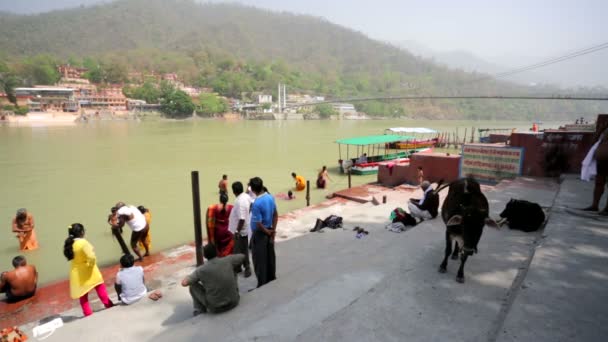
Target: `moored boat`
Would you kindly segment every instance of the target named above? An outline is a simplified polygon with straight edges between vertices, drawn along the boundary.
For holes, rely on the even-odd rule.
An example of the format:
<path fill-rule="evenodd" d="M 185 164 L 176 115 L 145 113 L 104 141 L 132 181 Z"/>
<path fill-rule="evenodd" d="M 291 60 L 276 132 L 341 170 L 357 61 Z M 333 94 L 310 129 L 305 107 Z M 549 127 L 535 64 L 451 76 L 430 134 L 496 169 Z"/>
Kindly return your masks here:
<path fill-rule="evenodd" d="M 439 140 L 437 131 L 429 128 L 419 127 L 393 127 L 385 130 L 385 133 L 390 134 L 394 134 L 402 136 L 402 138 L 399 142 L 388 143 L 386 147 L 392 149 L 398 149 L 409 150 L 429 148 L 435 147 Z M 404 135 L 405 133 L 410 134 L 415 134 L 414 136 L 408 135 Z"/>
<path fill-rule="evenodd" d="M 387 145 L 403 140 L 403 135 L 378 135 L 374 136 L 368 136 L 337 140 L 340 155 L 339 164 L 342 173 L 350 171 L 352 174 L 361 175 L 374 174 L 378 172 L 379 165 L 391 163 L 402 164 L 408 164 L 411 154 L 423 151 L 427 151 L 431 148 L 418 148 L 407 150 L 401 150 L 390 153 L 390 149 Z M 357 158 L 350 158 L 350 152 L 351 145 L 356 151 Z M 346 158 L 342 159 L 342 145 L 346 145 Z"/>

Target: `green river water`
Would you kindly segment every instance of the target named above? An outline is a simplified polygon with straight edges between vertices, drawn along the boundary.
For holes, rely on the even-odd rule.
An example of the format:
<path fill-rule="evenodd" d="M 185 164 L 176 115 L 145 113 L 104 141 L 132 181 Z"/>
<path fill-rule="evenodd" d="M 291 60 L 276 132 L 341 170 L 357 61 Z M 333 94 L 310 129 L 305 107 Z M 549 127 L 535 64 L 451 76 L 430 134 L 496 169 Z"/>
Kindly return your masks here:
<path fill-rule="evenodd" d="M 200 173 L 201 203 L 203 210 L 210 204 L 217 202 L 217 184 L 222 174 L 228 174 L 230 183 L 239 179 L 245 184 L 250 177 L 261 176 L 271 193 L 287 192 L 294 185 L 290 173 L 294 171 L 314 183 L 318 169 L 324 165 L 328 165 L 332 179 L 327 190 L 311 189 L 311 203 L 321 202 L 327 194 L 347 187 L 347 177 L 337 172 L 338 149 L 335 139 L 364 135 L 382 134 L 385 128 L 398 126 L 425 127 L 452 132 L 458 127 L 461 135 L 467 127 L 470 135 L 471 127 L 514 127 L 528 130 L 530 122 L 410 121 L 399 120 L 349 121 L 200 121 L 101 122 L 64 127 L 18 127 L 0 126 L 0 174 L 1 178 L 0 219 L 5 222 L 0 241 L 0 271 L 12 268 L 10 260 L 19 253 L 17 240 L 10 231 L 10 222 L 17 208 L 25 207 L 34 214 L 40 249 L 25 254 L 29 262 L 37 266 L 42 284 L 67 277 L 69 266 L 62 254 L 63 241 L 67 236 L 67 226 L 77 221 L 87 228 L 86 237 L 95 247 L 100 266 L 118 262 L 120 250 L 110 233 L 106 220 L 110 208 L 118 201 L 149 207 L 152 213 L 151 235 L 154 252 L 194 240 L 190 172 L 197 169 Z M 306 205 L 304 193 L 299 193 L 294 201 L 277 200 L 280 215 Z M 353 185 L 376 181 L 374 176 L 353 176 Z M 125 237 L 128 242 L 129 230 L 126 226 Z M 542 127 L 558 127 L 547 123 Z"/>

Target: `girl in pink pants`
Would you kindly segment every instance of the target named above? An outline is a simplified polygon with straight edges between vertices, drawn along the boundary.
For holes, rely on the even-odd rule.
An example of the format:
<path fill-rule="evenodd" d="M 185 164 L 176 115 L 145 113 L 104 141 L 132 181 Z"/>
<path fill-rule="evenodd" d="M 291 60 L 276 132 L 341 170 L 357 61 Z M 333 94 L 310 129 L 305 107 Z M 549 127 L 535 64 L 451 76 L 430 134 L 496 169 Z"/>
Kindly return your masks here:
<path fill-rule="evenodd" d="M 113 304 L 108 297 L 105 285 L 101 274 L 96 264 L 96 257 L 92 246 L 84 237 L 85 230 L 83 225 L 78 223 L 73 223 L 68 230 L 69 236 L 65 241 L 64 248 L 64 256 L 71 262 L 70 277 L 70 294 L 73 299 L 79 298 L 82 309 L 85 316 L 89 316 L 93 313 L 89 304 L 88 297 L 88 293 L 95 288 L 98 296 L 106 308 L 111 308 Z"/>

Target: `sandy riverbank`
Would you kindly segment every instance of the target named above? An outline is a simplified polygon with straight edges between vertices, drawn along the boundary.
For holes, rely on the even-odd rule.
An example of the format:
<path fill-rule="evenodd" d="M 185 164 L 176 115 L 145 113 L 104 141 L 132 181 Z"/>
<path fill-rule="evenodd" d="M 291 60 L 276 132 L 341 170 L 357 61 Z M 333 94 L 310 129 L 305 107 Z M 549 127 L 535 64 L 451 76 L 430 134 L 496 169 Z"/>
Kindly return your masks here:
<path fill-rule="evenodd" d="M 74 113 L 52 112 L 41 112 L 37 113 L 29 113 L 23 116 L 14 115 L 6 116 L 5 120 L 0 121 L 10 126 L 25 126 L 29 127 L 38 126 L 68 126 L 75 125 L 79 115 Z"/>
<path fill-rule="evenodd" d="M 84 112 L 84 116 L 80 113 L 54 112 L 32 112 L 22 116 L 16 115 L 7 115 L 0 123 L 10 126 L 23 127 L 39 127 L 62 126 L 73 126 L 82 122 L 104 120 L 125 120 L 133 117 L 129 111 L 122 111 L 102 112 L 89 110 Z"/>

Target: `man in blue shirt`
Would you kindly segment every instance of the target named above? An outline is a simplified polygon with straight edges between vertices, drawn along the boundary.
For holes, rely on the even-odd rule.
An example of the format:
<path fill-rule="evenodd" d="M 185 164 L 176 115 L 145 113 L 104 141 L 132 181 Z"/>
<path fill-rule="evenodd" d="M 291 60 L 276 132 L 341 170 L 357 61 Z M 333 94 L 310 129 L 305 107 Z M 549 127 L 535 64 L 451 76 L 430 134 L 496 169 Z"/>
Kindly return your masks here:
<path fill-rule="evenodd" d="M 255 177 L 250 180 L 249 184 L 253 193 L 257 196 L 251 207 L 251 224 L 252 236 L 251 240 L 252 246 L 252 257 L 256 276 L 258 280 L 258 287 L 276 279 L 276 263 L 274 247 L 274 241 L 276 233 L 276 228 L 278 220 L 278 215 L 274 198 L 268 192 L 264 191 L 263 179 Z"/>

